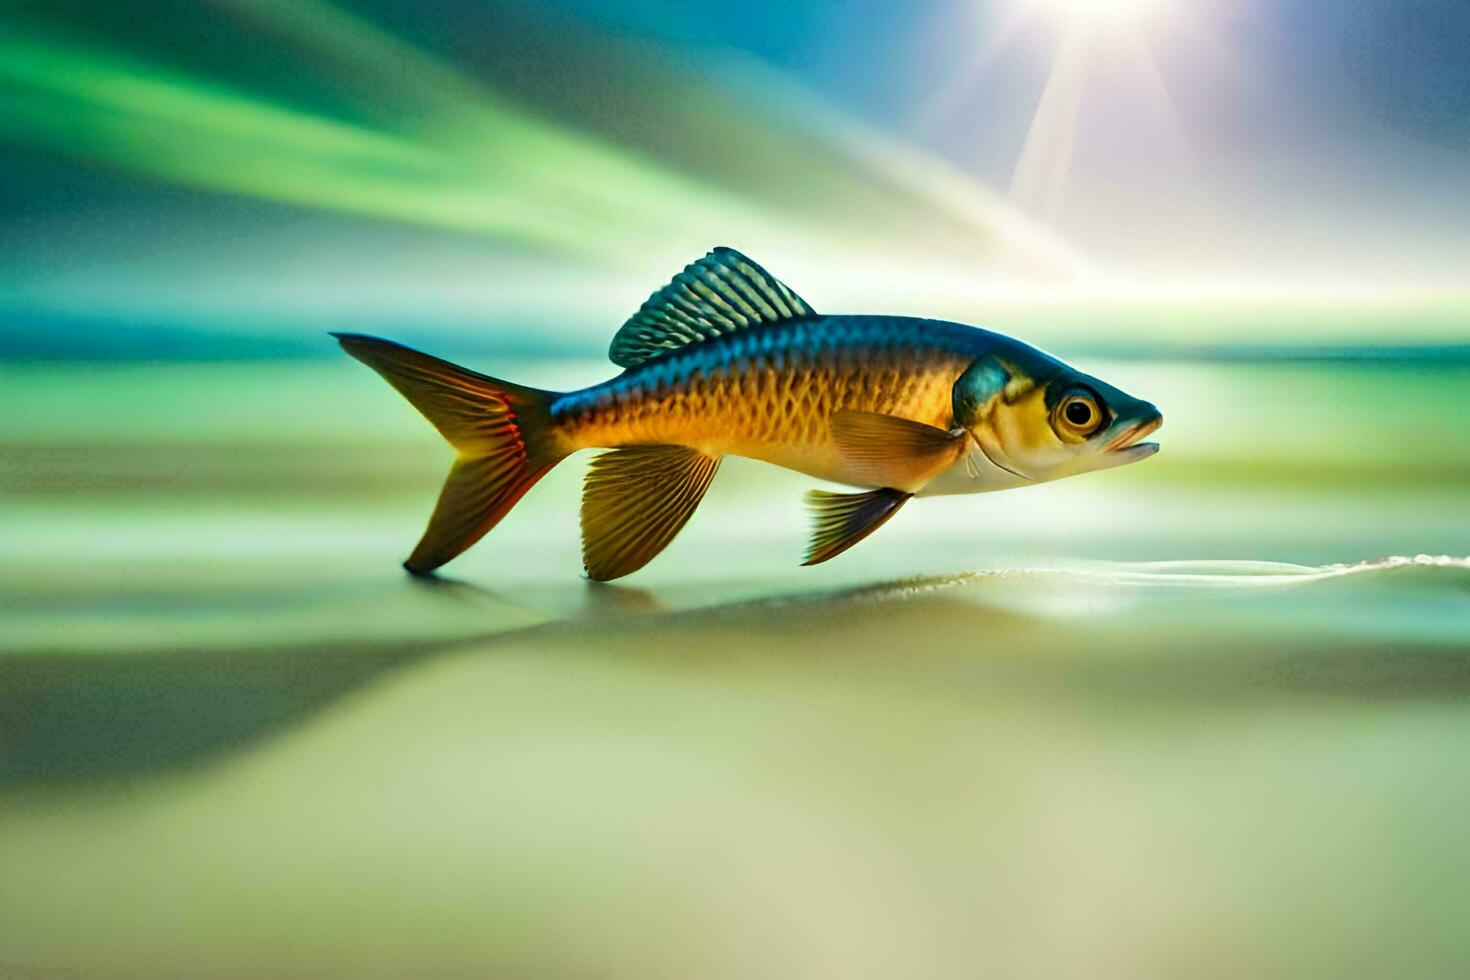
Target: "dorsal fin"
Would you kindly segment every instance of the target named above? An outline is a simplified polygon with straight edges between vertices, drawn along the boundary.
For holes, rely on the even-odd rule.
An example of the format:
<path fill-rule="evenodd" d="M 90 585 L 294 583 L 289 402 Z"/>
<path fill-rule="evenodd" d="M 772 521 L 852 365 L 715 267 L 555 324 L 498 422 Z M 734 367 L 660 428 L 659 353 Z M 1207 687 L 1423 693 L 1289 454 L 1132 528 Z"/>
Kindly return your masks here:
<path fill-rule="evenodd" d="M 631 367 L 678 348 L 757 325 L 812 318 L 818 315 L 806 302 L 760 266 L 733 248 L 719 247 L 689 265 L 666 286 L 654 293 L 614 336 L 608 355 L 618 366 Z"/>

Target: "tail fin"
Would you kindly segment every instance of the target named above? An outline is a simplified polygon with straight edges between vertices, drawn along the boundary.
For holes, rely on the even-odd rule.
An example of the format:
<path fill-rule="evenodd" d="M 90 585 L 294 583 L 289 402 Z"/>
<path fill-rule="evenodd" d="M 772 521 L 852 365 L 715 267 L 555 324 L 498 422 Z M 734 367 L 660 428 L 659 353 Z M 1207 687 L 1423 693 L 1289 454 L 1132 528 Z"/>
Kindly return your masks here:
<path fill-rule="evenodd" d="M 333 333 L 345 351 L 380 374 L 441 432 L 458 452 L 425 533 L 403 566 L 413 574 L 426 574 L 459 555 L 495 526 L 527 491 L 567 453 L 552 433 L 549 406 L 554 393 L 517 385 L 482 375 L 389 341 L 363 335 Z"/>

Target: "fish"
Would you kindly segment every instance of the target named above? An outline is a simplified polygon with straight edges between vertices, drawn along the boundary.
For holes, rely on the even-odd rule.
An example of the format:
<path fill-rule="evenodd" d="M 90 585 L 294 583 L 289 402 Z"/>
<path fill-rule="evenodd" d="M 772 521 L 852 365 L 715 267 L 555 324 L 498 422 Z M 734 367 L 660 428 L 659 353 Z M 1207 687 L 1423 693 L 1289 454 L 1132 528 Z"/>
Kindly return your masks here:
<path fill-rule="evenodd" d="M 403 566 L 416 575 L 428 575 L 479 541 L 553 466 L 582 449 L 603 449 L 586 470 L 580 514 L 584 574 L 596 582 L 619 578 L 641 569 L 669 544 L 691 518 L 725 456 L 753 458 L 851 489 L 849 493 L 815 489 L 806 496 L 814 522 L 802 564 L 817 565 L 840 555 L 875 532 L 914 497 L 998 491 L 1121 466 L 1153 456 L 1160 446 L 1143 440 L 1163 424 L 1160 410 L 1019 340 L 975 326 L 906 316 L 821 314 L 762 267 L 733 248 L 719 247 L 689 265 L 643 304 L 612 338 L 609 355 L 622 374 L 573 392 L 541 390 L 481 374 L 390 341 L 356 333 L 332 333 L 346 352 L 378 373 L 436 427 L 457 453 L 425 531 Z"/>

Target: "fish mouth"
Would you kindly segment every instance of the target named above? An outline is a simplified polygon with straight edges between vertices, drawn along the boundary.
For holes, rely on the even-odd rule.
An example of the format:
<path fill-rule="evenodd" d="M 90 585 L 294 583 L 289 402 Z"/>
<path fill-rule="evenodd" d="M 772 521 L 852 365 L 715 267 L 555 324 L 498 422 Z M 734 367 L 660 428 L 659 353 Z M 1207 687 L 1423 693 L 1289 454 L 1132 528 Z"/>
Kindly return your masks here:
<path fill-rule="evenodd" d="M 1159 447 L 1157 443 L 1140 441 L 1146 436 L 1162 427 L 1162 417 L 1156 417 L 1136 424 L 1124 431 L 1105 448 L 1104 453 L 1126 454 L 1131 457 L 1142 458 L 1158 451 Z"/>

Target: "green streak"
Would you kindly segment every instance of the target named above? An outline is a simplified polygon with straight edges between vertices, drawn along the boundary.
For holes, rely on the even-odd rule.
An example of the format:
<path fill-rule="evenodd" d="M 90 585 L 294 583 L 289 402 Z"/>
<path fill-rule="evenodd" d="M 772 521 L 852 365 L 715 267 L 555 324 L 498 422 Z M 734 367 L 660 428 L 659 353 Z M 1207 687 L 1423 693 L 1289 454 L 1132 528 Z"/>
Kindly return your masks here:
<path fill-rule="evenodd" d="M 419 225 L 479 233 L 533 247 L 600 256 L 655 242 L 694 214 L 729 213 L 736 227 L 751 227 L 752 218 L 726 200 L 617 151 L 482 98 L 468 108 L 462 99 L 449 99 L 470 122 L 451 140 L 442 130 L 432 138 L 360 126 L 299 111 L 111 53 L 81 50 L 32 38 L 11 37 L 0 42 L 0 82 L 13 90 L 0 104 L 0 134 L 190 186 Z"/>

